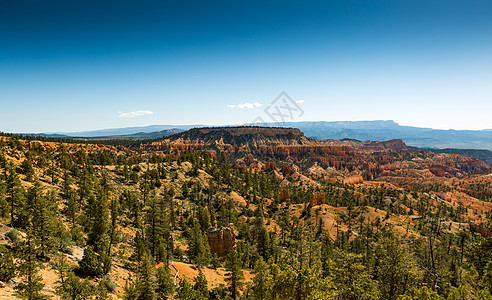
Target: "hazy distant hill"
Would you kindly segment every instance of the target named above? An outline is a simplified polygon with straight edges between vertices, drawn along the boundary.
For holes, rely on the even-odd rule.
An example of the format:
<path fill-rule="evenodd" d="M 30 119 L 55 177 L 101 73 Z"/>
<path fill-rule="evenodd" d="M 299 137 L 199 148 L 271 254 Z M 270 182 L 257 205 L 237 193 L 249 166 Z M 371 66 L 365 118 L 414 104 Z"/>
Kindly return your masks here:
<path fill-rule="evenodd" d="M 164 129 L 159 131 L 145 132 L 139 132 L 131 134 L 100 135 L 96 132 L 78 133 L 54 134 L 47 133 L 25 134 L 26 135 L 30 135 L 43 137 L 56 138 L 67 138 L 72 139 L 89 141 L 106 140 L 117 140 L 124 139 L 135 140 L 156 139 L 164 137 L 178 133 L 183 131 L 183 129 L 173 128 L 168 129 Z M 117 132 L 117 129 L 111 129 L 107 130 Z M 106 130 L 96 131 L 102 133 L 106 132 Z M 126 128 L 122 128 L 122 132 L 126 131 Z M 129 131 L 133 131 L 132 129 Z"/>
<path fill-rule="evenodd" d="M 407 145 L 422 148 L 447 148 L 470 149 L 481 149 L 492 150 L 492 130 L 439 130 L 435 129 L 406 126 L 402 126 L 392 121 L 358 121 L 350 122 L 292 122 L 286 123 L 282 126 L 299 128 L 304 132 L 307 137 L 319 139 L 340 139 L 347 138 L 360 140 L 387 141 L 385 140 L 399 139 L 403 140 Z"/>
<path fill-rule="evenodd" d="M 88 141 L 92 141 L 115 140 L 132 140 L 136 141 L 143 140 L 150 140 L 157 139 L 169 136 L 184 131 L 181 129 L 168 129 L 149 133 L 141 132 L 133 134 L 121 135 L 104 136 L 86 137 L 73 137 L 69 136 L 68 138 L 79 140 Z"/>
<path fill-rule="evenodd" d="M 136 135 L 141 138 L 142 134 L 149 133 L 155 133 L 168 130 L 178 130 L 180 131 L 189 129 L 195 127 L 203 127 L 203 125 L 149 125 L 151 126 L 118 128 L 104 129 L 91 131 L 69 132 L 46 133 L 42 134 L 35 134 L 38 135 L 42 135 L 52 137 L 57 136 L 80 137 L 102 137 L 123 136 L 127 136 Z"/>

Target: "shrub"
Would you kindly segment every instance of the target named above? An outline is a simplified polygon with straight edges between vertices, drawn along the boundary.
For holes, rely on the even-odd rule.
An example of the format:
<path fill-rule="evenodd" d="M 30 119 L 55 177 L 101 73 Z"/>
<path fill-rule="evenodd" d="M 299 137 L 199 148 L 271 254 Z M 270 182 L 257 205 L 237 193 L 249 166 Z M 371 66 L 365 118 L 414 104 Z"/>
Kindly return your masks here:
<path fill-rule="evenodd" d="M 101 280 L 101 284 L 105 287 L 107 291 L 112 292 L 114 292 L 116 287 L 116 284 L 111 280 L 110 276 L 104 275 Z"/>
<path fill-rule="evenodd" d="M 94 276 L 100 274 L 101 272 L 101 266 L 98 255 L 99 254 L 95 253 L 92 246 L 88 246 L 84 251 L 84 253 L 82 259 L 79 263 L 79 268 L 81 272 L 85 274 L 90 276 Z"/>
<path fill-rule="evenodd" d="M 5 234 L 11 241 L 15 243 L 16 242 L 20 240 L 20 233 L 15 229 L 13 229 L 11 230 Z"/>

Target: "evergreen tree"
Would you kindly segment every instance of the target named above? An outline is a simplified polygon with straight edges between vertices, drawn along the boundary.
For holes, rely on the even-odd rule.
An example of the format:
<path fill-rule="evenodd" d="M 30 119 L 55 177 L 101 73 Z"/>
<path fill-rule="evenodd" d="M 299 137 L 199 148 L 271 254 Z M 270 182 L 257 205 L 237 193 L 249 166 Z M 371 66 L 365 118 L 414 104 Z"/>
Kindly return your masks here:
<path fill-rule="evenodd" d="M 43 294 L 41 292 L 44 286 L 42 279 L 38 274 L 38 270 L 43 265 L 36 259 L 37 251 L 37 242 L 34 237 L 30 228 L 28 228 L 25 241 L 20 245 L 20 249 L 17 253 L 19 262 L 18 268 L 19 272 L 23 279 L 23 281 L 16 285 L 15 289 L 19 294 L 23 298 L 31 300 L 46 299 L 47 297 Z"/>
<path fill-rule="evenodd" d="M 330 286 L 328 279 L 323 277 L 320 264 L 314 264 L 311 266 L 300 261 L 292 252 L 288 252 L 279 259 L 279 264 L 272 263 L 269 270 L 270 274 L 271 282 L 266 284 L 267 299 L 293 299 L 297 300 L 306 299 L 328 299 L 332 296 L 332 292 L 328 289 Z"/>
<path fill-rule="evenodd" d="M 377 277 L 380 283 L 381 299 L 396 299 L 398 295 L 401 295 L 418 283 L 421 275 L 410 254 L 404 245 L 402 239 L 393 232 L 388 232 L 385 237 L 381 239 L 376 247 L 376 257 L 378 261 L 376 271 Z"/>
<path fill-rule="evenodd" d="M 0 176 L 0 217 L 3 218 L 7 218 L 9 213 L 9 203 L 7 199 L 7 187 L 2 177 L 3 177 L 1 173 Z"/>
<path fill-rule="evenodd" d="M 211 257 L 210 248 L 207 239 L 205 235 L 202 231 L 198 221 L 194 217 L 192 221 L 194 226 L 191 228 L 188 253 L 190 257 L 197 265 L 202 266 L 207 265 L 210 261 Z"/>
<path fill-rule="evenodd" d="M 8 250 L 4 245 L 0 245 L 0 281 L 5 282 L 9 281 L 9 280 L 15 276 L 17 269 L 14 261 L 14 257 L 11 251 Z"/>
<path fill-rule="evenodd" d="M 156 299 L 156 295 L 155 291 L 156 287 L 155 268 L 155 263 L 150 254 L 146 251 L 145 251 L 136 273 L 136 289 L 136 300 L 151 300 Z"/>
<path fill-rule="evenodd" d="M 147 241 L 150 243 L 149 247 L 151 251 L 152 256 L 159 261 L 167 260 L 167 241 L 170 235 L 170 229 L 168 220 L 165 212 L 166 206 L 163 198 L 156 198 L 155 195 L 148 200 L 149 206 L 146 212 L 146 224 L 147 222 L 146 231 Z"/>
<path fill-rule="evenodd" d="M 167 265 L 158 268 L 157 271 L 157 287 L 156 292 L 158 293 L 159 297 L 163 298 L 167 296 L 172 294 L 174 291 L 174 283 L 169 273 L 169 269 Z"/>
<path fill-rule="evenodd" d="M 60 279 L 57 283 L 61 284 L 61 285 L 65 284 L 65 282 L 68 272 L 71 270 L 68 264 L 67 258 L 62 254 L 59 254 L 55 256 L 52 264 L 52 268 L 56 271 Z"/>
<path fill-rule="evenodd" d="M 239 257 L 235 249 L 232 249 L 228 256 L 225 264 L 227 272 L 226 274 L 232 298 L 237 299 L 239 295 L 238 290 L 242 287 L 244 278 L 243 272 L 241 268 L 241 262 Z"/>
<path fill-rule="evenodd" d="M 262 256 L 265 260 L 268 260 L 270 256 L 271 250 L 271 246 L 269 234 L 267 230 L 262 226 L 261 226 L 257 235 L 257 246 L 258 254 Z"/>
<path fill-rule="evenodd" d="M 99 190 L 98 197 L 92 199 L 89 204 L 87 211 L 89 218 L 90 229 L 89 230 L 87 244 L 94 247 L 94 250 L 99 253 L 105 252 L 107 245 L 107 234 L 109 227 L 108 221 L 109 215 L 108 202 L 108 198 L 105 192 Z"/>
<path fill-rule="evenodd" d="M 492 293 L 492 261 L 489 261 L 486 266 L 482 280 L 482 283 L 485 288 L 491 293 Z"/>
<path fill-rule="evenodd" d="M 133 248 L 134 252 L 132 256 L 132 259 L 136 261 L 141 261 L 144 254 L 147 250 L 147 248 L 141 234 L 140 230 L 138 230 L 134 239 L 134 243 Z"/>
<path fill-rule="evenodd" d="M 68 194 L 68 198 L 66 202 L 66 207 L 65 212 L 67 217 L 69 218 L 71 225 L 72 229 L 75 226 L 77 214 L 79 213 L 79 207 L 76 202 L 75 200 L 75 196 L 73 192 L 69 192 Z"/>
<path fill-rule="evenodd" d="M 470 269 L 464 272 L 460 285 L 456 288 L 452 289 L 448 296 L 448 300 L 477 299 L 492 299 L 490 294 L 487 295 L 488 291 L 484 292 L 479 290 L 479 275 L 476 269 L 472 266 Z"/>
<path fill-rule="evenodd" d="M 132 276 L 129 276 L 125 284 L 124 291 L 123 299 L 128 300 L 133 300 L 137 299 L 137 294 L 136 285 L 134 284 Z"/>
<path fill-rule="evenodd" d="M 197 276 L 193 279 L 195 283 L 193 287 L 196 292 L 197 298 L 195 299 L 202 299 L 204 300 L 209 299 L 209 293 L 207 285 L 207 280 L 201 268 L 199 268 L 199 272 Z"/>
<path fill-rule="evenodd" d="M 177 290 L 176 299 L 183 300 L 193 300 L 197 299 L 197 293 L 193 288 L 191 284 L 185 279 L 181 279 Z"/>
<path fill-rule="evenodd" d="M 468 261 L 475 267 L 479 274 L 483 274 L 486 267 L 489 261 L 492 261 L 492 237 L 483 237 L 478 235 L 475 237 L 475 241 L 467 246 L 465 251 L 465 255 Z"/>
<path fill-rule="evenodd" d="M 272 279 L 269 268 L 268 264 L 261 258 L 256 261 L 254 269 L 253 288 L 252 287 L 253 295 L 253 299 L 259 300 L 268 299 L 270 292 L 270 286 Z"/>
<path fill-rule="evenodd" d="M 45 259 L 49 253 L 55 248 L 55 242 L 54 238 L 56 234 L 55 231 L 55 227 L 57 220 L 56 216 L 57 204 L 55 195 L 51 192 L 47 195 L 41 195 L 40 183 L 37 181 L 34 187 L 29 190 L 35 195 L 27 196 L 32 218 L 32 224 L 33 232 L 39 240 L 40 246 L 40 256 Z M 39 189 L 39 191 L 34 191 Z"/>
<path fill-rule="evenodd" d="M 56 292 L 62 299 L 67 300 L 79 300 L 86 299 L 92 295 L 90 284 L 87 280 L 82 280 L 76 275 L 72 271 L 68 271 L 64 276 L 64 280 L 60 282 L 56 288 Z"/>
<path fill-rule="evenodd" d="M 32 159 L 30 155 L 28 155 L 26 159 L 22 161 L 21 165 L 20 166 L 22 170 L 22 173 L 26 176 L 26 180 L 28 181 L 32 181 L 35 174 L 34 167 L 33 169 L 32 163 Z"/>
<path fill-rule="evenodd" d="M 109 242 L 108 246 L 107 255 L 109 258 L 111 255 L 111 250 L 113 246 L 117 243 L 117 237 L 118 233 L 117 229 L 118 225 L 118 220 L 120 216 L 121 212 L 120 206 L 118 198 L 112 198 L 110 206 L 111 220 L 109 234 Z"/>
<path fill-rule="evenodd" d="M 211 227 L 210 219 L 210 215 L 207 208 L 205 207 L 200 207 L 198 210 L 198 217 L 200 225 L 202 231 L 205 232 Z"/>
<path fill-rule="evenodd" d="M 6 199 L 10 206 L 10 220 L 11 226 L 16 227 L 25 228 L 27 225 L 27 220 L 26 220 L 20 216 L 20 210 L 25 208 L 24 190 L 22 186 L 18 175 L 15 170 L 15 166 L 11 162 L 7 169 L 8 172 L 6 181 L 7 185 L 6 192 L 7 196 Z"/>
<path fill-rule="evenodd" d="M 103 281 L 101 280 L 98 285 L 97 290 L 96 300 L 108 300 L 110 299 L 107 288 L 106 287 Z"/>
<path fill-rule="evenodd" d="M 401 295 L 396 299 L 401 300 L 442 300 L 446 299 L 442 297 L 435 291 L 433 291 L 426 286 L 422 286 L 424 287 L 416 288 L 412 288 L 414 289 L 407 291 L 406 295 Z"/>
<path fill-rule="evenodd" d="M 94 276 L 99 275 L 102 273 L 101 268 L 101 263 L 99 257 L 99 256 L 94 250 L 93 246 L 87 246 L 84 251 L 83 257 L 79 263 L 79 268 L 81 272 L 90 276 Z"/>
<path fill-rule="evenodd" d="M 336 249 L 335 252 L 333 266 L 331 270 L 336 296 L 335 294 L 335 299 L 359 300 L 360 299 L 377 299 L 377 295 L 376 288 L 368 271 L 365 266 L 361 262 L 361 255 L 352 254 Z"/>

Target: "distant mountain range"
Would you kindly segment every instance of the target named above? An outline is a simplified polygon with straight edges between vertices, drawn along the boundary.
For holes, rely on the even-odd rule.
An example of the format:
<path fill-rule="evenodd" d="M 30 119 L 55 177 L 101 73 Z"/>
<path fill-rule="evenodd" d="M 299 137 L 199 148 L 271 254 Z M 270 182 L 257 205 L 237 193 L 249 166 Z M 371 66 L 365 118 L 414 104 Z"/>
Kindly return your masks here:
<path fill-rule="evenodd" d="M 410 146 L 422 148 L 441 148 L 474 149 L 492 150 L 492 129 L 482 130 L 443 130 L 399 125 L 393 121 L 379 120 L 375 121 L 348 121 L 326 122 L 322 121 L 316 122 L 290 122 L 278 124 L 267 123 L 253 125 L 264 126 L 291 127 L 300 129 L 308 137 L 320 140 L 331 139 L 355 139 L 363 141 L 369 140 L 378 141 L 385 141 L 395 139 L 400 139 Z M 150 126 L 107 129 L 91 131 L 63 133 L 56 133 L 34 134 L 51 137 L 71 137 L 103 139 L 118 138 L 125 138 L 139 140 L 160 138 L 195 127 L 205 127 L 205 125 L 154 125 Z"/>
<path fill-rule="evenodd" d="M 361 140 L 385 141 L 395 139 L 400 139 L 410 146 L 422 148 L 447 148 L 470 149 L 479 149 L 492 150 L 492 130 L 444 130 L 406 126 L 402 126 L 392 121 L 356 121 L 352 122 L 300 122 L 286 123 L 285 126 L 290 126 L 298 128 L 304 132 L 306 136 L 317 139 L 340 139 L 347 138 Z"/>
<path fill-rule="evenodd" d="M 160 132 L 165 132 L 171 130 L 183 131 L 189 129 L 196 127 L 204 127 L 204 125 L 149 125 L 151 126 L 136 127 L 116 128 L 96 130 L 91 131 L 69 132 L 41 133 L 32 134 L 35 135 L 50 137 L 84 137 L 88 138 L 97 137 L 117 137 L 130 136 L 130 137 L 134 135 L 139 138 L 145 134 Z M 149 135 L 144 138 L 148 138 Z"/>

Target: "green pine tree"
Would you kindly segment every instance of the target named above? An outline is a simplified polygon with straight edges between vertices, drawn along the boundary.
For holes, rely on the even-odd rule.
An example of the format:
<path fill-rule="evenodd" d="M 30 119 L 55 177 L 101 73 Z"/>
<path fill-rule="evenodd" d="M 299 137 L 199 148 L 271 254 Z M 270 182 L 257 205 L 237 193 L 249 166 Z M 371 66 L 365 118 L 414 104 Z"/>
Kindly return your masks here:
<path fill-rule="evenodd" d="M 99 190 L 98 196 L 90 202 L 87 211 L 89 218 L 90 229 L 89 230 L 87 244 L 93 246 L 95 251 L 99 253 L 104 252 L 107 246 L 107 235 L 109 227 L 109 223 L 108 221 L 109 217 L 108 198 L 105 192 Z"/>
<path fill-rule="evenodd" d="M 157 287 L 156 292 L 158 293 L 159 297 L 163 298 L 170 295 L 174 292 L 174 284 L 173 280 L 170 275 L 169 271 L 169 267 L 167 265 L 163 266 L 162 266 L 157 269 Z"/>
<path fill-rule="evenodd" d="M 188 253 L 189 257 L 199 266 L 203 266 L 207 265 L 210 261 L 211 257 L 210 249 L 207 238 L 202 231 L 198 221 L 193 218 L 193 227 L 191 228 L 189 244 Z"/>
<path fill-rule="evenodd" d="M 17 259 L 19 260 L 18 270 L 23 279 L 23 281 L 16 285 L 15 288 L 21 298 L 32 300 L 46 299 L 47 297 L 41 292 L 44 286 L 41 276 L 38 275 L 38 271 L 42 265 L 36 258 L 38 251 L 38 242 L 36 241 L 31 229 L 28 227 L 26 239 L 20 246 Z"/>
<path fill-rule="evenodd" d="M 64 300 L 78 300 L 87 299 L 92 295 L 90 283 L 86 280 L 82 280 L 76 275 L 72 271 L 68 271 L 63 277 L 63 280 L 58 282 L 56 289 L 56 294 L 60 296 Z"/>
<path fill-rule="evenodd" d="M 7 249 L 4 245 L 0 245 L 0 281 L 5 282 L 9 281 L 10 279 L 14 277 L 17 271 L 17 268 L 14 261 L 14 257 L 11 250 Z"/>
<path fill-rule="evenodd" d="M 33 231 L 40 243 L 40 257 L 45 258 L 54 250 L 55 244 L 55 226 L 57 222 L 57 203 L 55 195 L 52 192 L 47 195 L 41 195 L 42 191 L 40 188 L 40 184 L 37 180 L 33 189 L 39 189 L 39 192 L 33 191 L 32 199 L 28 196 L 28 202 L 30 207 L 31 205 L 32 225 Z"/>
<path fill-rule="evenodd" d="M 343 250 L 335 249 L 333 266 L 331 270 L 333 277 L 333 282 L 336 293 L 336 298 L 341 299 L 353 300 L 366 299 L 377 299 L 377 294 L 376 287 L 372 280 L 372 277 L 365 266 L 361 262 L 362 258 L 361 255 L 351 254 L 353 253 L 347 253 Z"/>
<path fill-rule="evenodd" d="M 197 294 L 190 283 L 185 279 L 181 279 L 177 290 L 176 299 L 181 300 L 193 300 L 197 299 Z"/>
<path fill-rule="evenodd" d="M 204 300 L 209 299 L 209 293 L 207 285 L 207 280 L 201 268 L 199 268 L 199 272 L 197 276 L 194 279 L 194 285 L 193 287 L 196 292 L 197 298 L 195 299 L 202 299 Z"/>
<path fill-rule="evenodd" d="M 136 299 L 141 300 L 151 300 L 156 299 L 156 295 L 155 291 L 156 287 L 155 263 L 149 252 L 145 251 L 141 261 L 140 262 L 136 274 L 136 283 L 135 281 L 136 289 Z"/>
<path fill-rule="evenodd" d="M 239 256 L 235 250 L 236 249 L 232 249 L 228 256 L 225 264 L 227 272 L 226 274 L 232 298 L 237 299 L 239 295 L 239 290 L 243 285 L 244 276 L 243 272 L 241 268 L 241 262 Z"/>
<path fill-rule="evenodd" d="M 396 299 L 397 296 L 403 294 L 418 283 L 422 275 L 406 247 L 404 245 L 403 241 L 396 233 L 388 232 L 385 237 L 381 239 L 376 247 L 376 257 L 378 261 L 378 265 L 376 269 L 376 273 L 380 283 L 381 299 Z"/>
<path fill-rule="evenodd" d="M 80 262 L 79 260 L 79 267 L 80 271 L 87 275 L 92 276 L 100 275 L 101 273 L 101 263 L 99 257 L 99 256 L 94 250 L 93 246 L 87 246 L 84 251 L 83 257 L 82 258 Z"/>
<path fill-rule="evenodd" d="M 271 283 L 272 279 L 269 268 L 268 264 L 261 258 L 256 261 L 254 269 L 253 287 L 252 290 L 253 294 L 253 298 L 259 300 L 268 299 L 270 294 L 269 287 Z"/>
<path fill-rule="evenodd" d="M 25 217 L 21 216 L 21 210 L 25 209 L 24 189 L 21 184 L 19 177 L 15 170 L 15 167 L 12 162 L 7 166 L 6 191 L 6 199 L 10 206 L 10 222 L 11 226 L 16 227 L 25 228 L 28 222 Z"/>

